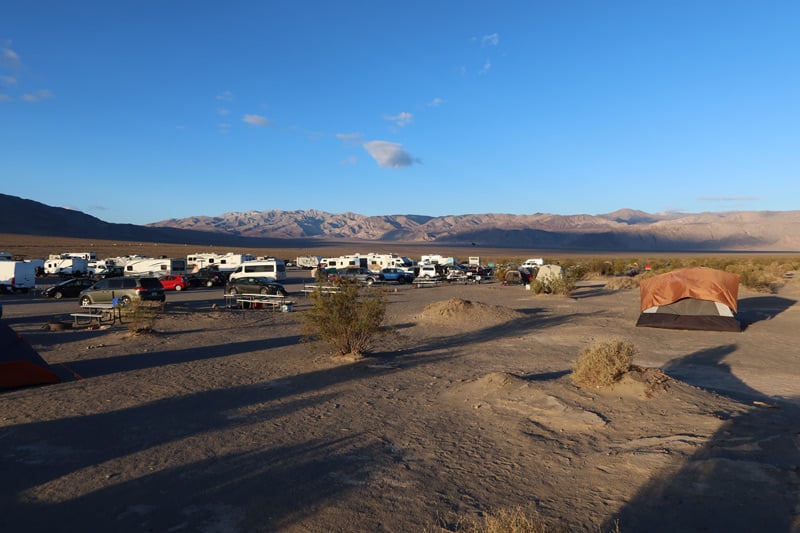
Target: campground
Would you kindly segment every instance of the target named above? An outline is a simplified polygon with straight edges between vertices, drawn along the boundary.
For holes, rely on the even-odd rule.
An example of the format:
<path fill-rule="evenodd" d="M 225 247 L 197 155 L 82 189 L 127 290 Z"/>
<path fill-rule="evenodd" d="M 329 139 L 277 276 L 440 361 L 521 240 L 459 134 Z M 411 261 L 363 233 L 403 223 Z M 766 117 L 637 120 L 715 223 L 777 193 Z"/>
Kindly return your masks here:
<path fill-rule="evenodd" d="M 6 304 L 3 317 L 66 380 L 59 384 L 0 392 L 0 466 L 5 475 L 0 494 L 0 531 L 201 531 L 234 533 L 257 531 L 453 531 L 484 513 L 515 508 L 577 531 L 657 531 L 800 531 L 800 280 L 794 278 L 772 295 L 740 288 L 738 303 L 742 332 L 690 331 L 635 327 L 640 311 L 638 289 L 606 290 L 604 279 L 582 281 L 571 297 L 532 294 L 521 287 L 493 283 L 417 288 L 408 285 L 388 286 L 387 330 L 367 359 L 332 358 L 324 347 L 303 342 L 302 316 L 310 301 L 298 293 L 293 312 L 226 309 L 219 289 L 171 294 L 152 334 L 130 335 L 124 324 L 103 329 L 45 330 L 52 313 L 45 305 L 69 306 L 70 302 Z M 581 349 L 595 340 L 621 338 L 637 346 L 636 370 L 610 389 L 587 390 L 571 384 L 569 372 Z M 297 293 L 306 274 L 296 271 L 286 288 Z"/>

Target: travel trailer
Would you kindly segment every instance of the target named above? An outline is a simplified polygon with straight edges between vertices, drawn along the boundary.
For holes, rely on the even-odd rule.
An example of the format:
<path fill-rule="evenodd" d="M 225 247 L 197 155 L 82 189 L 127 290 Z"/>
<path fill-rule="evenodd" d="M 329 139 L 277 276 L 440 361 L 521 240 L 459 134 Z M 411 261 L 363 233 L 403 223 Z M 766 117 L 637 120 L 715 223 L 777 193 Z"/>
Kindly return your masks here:
<path fill-rule="evenodd" d="M 67 254 L 52 254 L 44 263 L 44 270 L 46 274 L 65 275 L 79 275 L 88 273 L 88 259 L 77 257 L 72 257 Z"/>
<path fill-rule="evenodd" d="M 458 264 L 457 258 L 453 257 L 444 257 L 435 253 L 434 255 L 425 255 L 421 256 L 420 264 L 436 264 L 441 265 Z"/>
<path fill-rule="evenodd" d="M 352 254 L 350 255 L 346 255 L 335 257 L 323 258 L 320 263 L 320 266 L 324 268 L 336 268 L 359 267 L 368 268 L 369 264 L 368 258 L 359 254 Z"/>
<path fill-rule="evenodd" d="M 128 261 L 124 266 L 124 276 L 149 276 L 172 275 L 179 275 L 186 274 L 186 260 L 174 258 L 149 258 Z"/>
<path fill-rule="evenodd" d="M 188 271 L 195 271 L 208 266 L 216 266 L 222 272 L 232 272 L 244 262 L 256 260 L 256 256 L 249 254 L 242 254 L 229 252 L 225 254 L 209 253 L 196 253 L 188 255 L 186 261 Z"/>
<path fill-rule="evenodd" d="M 394 253 L 383 254 L 371 253 L 367 255 L 368 265 L 370 269 L 378 271 L 384 268 L 398 268 L 408 272 L 413 272 L 414 264 L 413 260 Z"/>
<path fill-rule="evenodd" d="M 265 258 L 244 262 L 235 269 L 230 275 L 231 280 L 242 277 L 267 277 L 275 279 L 277 281 L 282 281 L 286 280 L 286 268 L 283 260 L 275 258 Z"/>
<path fill-rule="evenodd" d="M 296 259 L 296 263 L 297 267 L 305 269 L 312 269 L 317 268 L 322 260 L 321 256 L 298 256 Z"/>

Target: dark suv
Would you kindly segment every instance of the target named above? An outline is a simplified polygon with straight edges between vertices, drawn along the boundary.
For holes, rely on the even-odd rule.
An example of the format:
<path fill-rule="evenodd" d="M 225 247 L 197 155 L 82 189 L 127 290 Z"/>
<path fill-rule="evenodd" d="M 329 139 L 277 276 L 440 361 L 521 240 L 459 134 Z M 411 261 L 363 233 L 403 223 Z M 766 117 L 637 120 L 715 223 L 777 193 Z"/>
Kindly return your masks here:
<path fill-rule="evenodd" d="M 122 305 L 128 305 L 132 301 L 165 301 L 165 291 L 159 279 L 154 277 L 117 277 L 100 280 L 91 287 L 82 291 L 79 296 L 80 306 L 101 303 L 113 303 L 115 298 Z"/>

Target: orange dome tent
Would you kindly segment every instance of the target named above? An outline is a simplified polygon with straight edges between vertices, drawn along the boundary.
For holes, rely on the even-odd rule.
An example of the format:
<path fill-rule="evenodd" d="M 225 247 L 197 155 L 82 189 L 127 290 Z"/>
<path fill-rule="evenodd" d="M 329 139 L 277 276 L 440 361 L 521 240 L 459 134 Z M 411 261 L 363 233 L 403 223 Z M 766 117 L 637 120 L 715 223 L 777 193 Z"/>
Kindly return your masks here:
<path fill-rule="evenodd" d="M 640 282 L 641 312 L 637 326 L 692 330 L 740 331 L 741 327 L 735 316 L 738 304 L 739 275 L 705 267 L 693 267 L 676 270 Z"/>
<path fill-rule="evenodd" d="M 56 383 L 61 382 L 59 378 L 51 369 L 41 356 L 9 326 L 4 322 L 0 322 L 0 390 L 35 385 Z"/>

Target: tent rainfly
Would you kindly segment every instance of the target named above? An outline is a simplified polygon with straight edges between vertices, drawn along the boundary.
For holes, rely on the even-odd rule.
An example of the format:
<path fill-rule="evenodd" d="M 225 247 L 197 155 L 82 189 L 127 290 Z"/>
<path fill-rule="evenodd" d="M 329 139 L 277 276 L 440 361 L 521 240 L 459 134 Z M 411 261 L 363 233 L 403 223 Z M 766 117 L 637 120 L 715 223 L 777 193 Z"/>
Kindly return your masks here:
<path fill-rule="evenodd" d="M 44 359 L 26 341 L 4 322 L 0 322 L 0 390 L 35 385 L 58 383 L 60 379 L 51 369 Z"/>
<path fill-rule="evenodd" d="M 741 331 L 741 326 L 736 318 L 739 280 L 739 275 L 705 267 L 693 267 L 676 270 L 640 282 L 641 313 L 636 326 L 690 330 Z"/>

